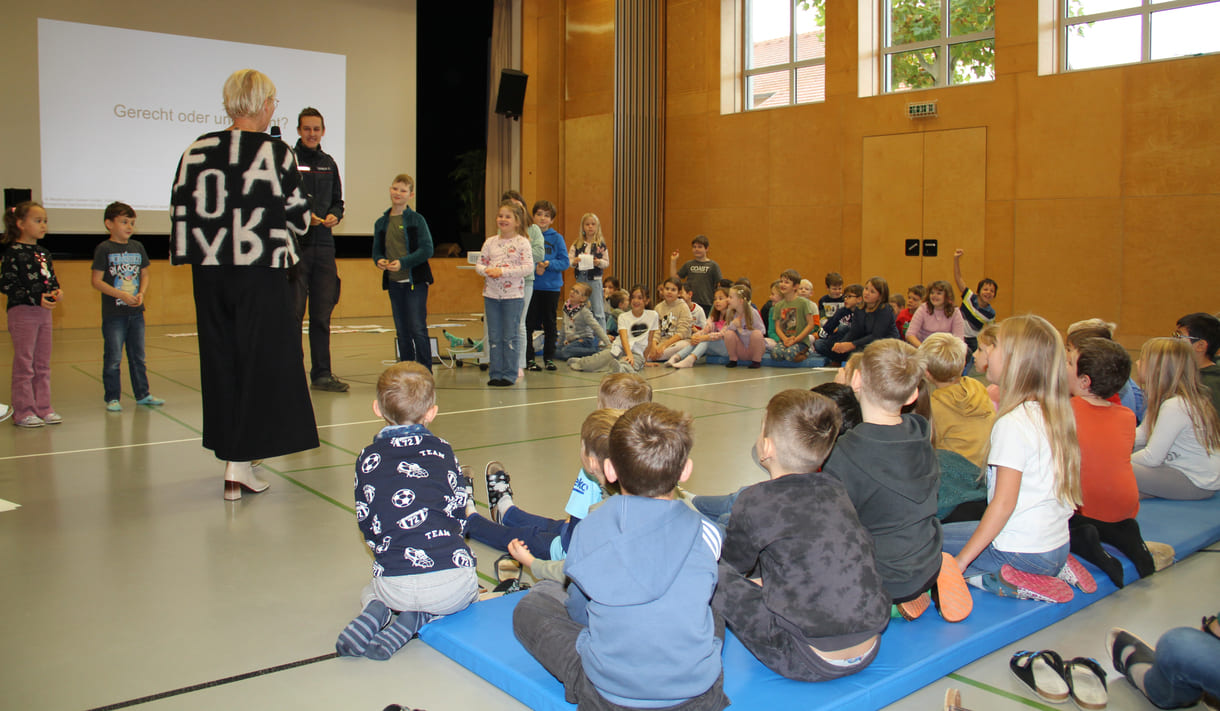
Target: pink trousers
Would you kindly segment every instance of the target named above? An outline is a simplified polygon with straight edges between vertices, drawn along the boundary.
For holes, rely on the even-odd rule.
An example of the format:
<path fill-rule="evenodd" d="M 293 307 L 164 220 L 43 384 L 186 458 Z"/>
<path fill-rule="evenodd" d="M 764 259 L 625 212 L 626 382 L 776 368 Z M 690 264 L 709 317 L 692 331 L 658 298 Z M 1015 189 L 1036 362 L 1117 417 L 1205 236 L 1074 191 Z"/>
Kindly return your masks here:
<path fill-rule="evenodd" d="M 39 306 L 21 305 L 7 310 L 7 323 L 13 345 L 13 359 L 11 389 L 13 416 L 15 422 L 31 415 L 44 417 L 52 412 L 50 388 L 50 364 L 52 349 L 52 311 Z"/>

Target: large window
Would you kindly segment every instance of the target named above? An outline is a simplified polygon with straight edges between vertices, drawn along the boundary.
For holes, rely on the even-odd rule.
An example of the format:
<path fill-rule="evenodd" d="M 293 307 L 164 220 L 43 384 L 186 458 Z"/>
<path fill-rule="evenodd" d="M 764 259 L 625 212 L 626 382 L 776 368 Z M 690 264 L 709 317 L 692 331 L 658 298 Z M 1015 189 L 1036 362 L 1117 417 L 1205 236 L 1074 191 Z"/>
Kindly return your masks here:
<path fill-rule="evenodd" d="M 880 0 L 881 52 L 881 91 L 890 92 L 949 86 L 995 80 L 995 0 Z"/>
<path fill-rule="evenodd" d="M 825 23 L 824 4 L 822 0 L 746 0 L 744 30 L 744 105 L 747 110 L 823 101 L 825 97 Z"/>
<path fill-rule="evenodd" d="M 1059 0 L 1061 7 L 1061 66 L 1068 71 L 1103 66 L 1144 62 L 1220 51 L 1220 2 L 1202 0 Z"/>

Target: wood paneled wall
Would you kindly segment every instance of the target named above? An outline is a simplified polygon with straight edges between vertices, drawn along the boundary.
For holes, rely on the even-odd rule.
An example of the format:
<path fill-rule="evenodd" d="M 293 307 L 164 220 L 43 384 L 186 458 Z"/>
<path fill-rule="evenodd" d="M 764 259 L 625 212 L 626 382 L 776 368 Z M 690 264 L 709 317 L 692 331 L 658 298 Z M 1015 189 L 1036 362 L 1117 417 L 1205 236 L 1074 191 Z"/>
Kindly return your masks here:
<path fill-rule="evenodd" d="M 997 305 L 1001 314 L 1040 313 L 1062 328 L 1077 319 L 1096 316 L 1119 322 L 1119 339 L 1129 346 L 1168 331 L 1181 313 L 1220 310 L 1220 291 L 1215 274 L 1220 245 L 1220 103 L 1220 55 L 1046 76 L 1038 75 L 1038 0 L 996 3 L 997 80 L 988 83 L 875 97 L 857 97 L 859 35 L 856 1 L 828 0 L 827 99 L 818 104 L 745 113 L 721 114 L 720 23 L 722 0 L 669 0 L 667 8 L 664 255 L 677 248 L 687 255 L 692 236 L 705 233 L 725 274 L 749 277 L 760 292 L 784 269 L 793 266 L 819 284 L 826 271 L 840 271 L 853 282 L 872 275 L 861 273 L 863 137 L 986 127 L 985 259 L 967 280 L 989 276 L 1001 283 Z M 564 234 L 575 234 L 581 212 L 593 210 L 607 223 L 612 194 L 613 4 L 605 0 L 525 0 L 525 71 L 532 76 L 527 97 L 523 185 L 528 197 L 558 196 Z M 907 101 L 932 99 L 939 102 L 939 118 L 914 122 L 904 115 Z"/>

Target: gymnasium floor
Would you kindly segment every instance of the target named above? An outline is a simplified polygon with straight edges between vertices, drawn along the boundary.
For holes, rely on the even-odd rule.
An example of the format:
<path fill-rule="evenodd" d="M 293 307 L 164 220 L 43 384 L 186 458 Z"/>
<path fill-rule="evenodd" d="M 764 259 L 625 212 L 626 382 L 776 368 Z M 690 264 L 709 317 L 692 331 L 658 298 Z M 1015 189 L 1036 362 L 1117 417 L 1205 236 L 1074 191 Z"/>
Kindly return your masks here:
<path fill-rule="evenodd" d="M 266 463 L 271 490 L 230 504 L 221 500 L 222 466 L 201 445 L 196 342 L 187 326 L 148 328 L 147 355 L 152 392 L 168 401 L 162 409 L 137 408 L 126 390 L 121 414 L 104 412 L 100 379 L 102 344 L 97 329 L 57 331 L 52 371 L 55 409 L 66 418 L 62 425 L 32 430 L 0 427 L 0 710 L 134 708 L 149 711 L 212 709 L 381 709 L 390 702 L 426 709 L 522 709 L 516 701 L 416 640 L 387 662 L 332 658 L 335 635 L 356 613 L 372 562 L 354 523 L 352 482 L 354 457 L 381 427 L 370 408 L 376 378 L 393 352 L 392 333 L 342 333 L 331 339 L 335 372 L 353 385 L 349 394 L 313 393 L 322 447 Z M 440 414 L 433 427 L 480 476 L 487 460 L 500 459 L 512 475 L 518 505 L 541 514 L 560 515 L 577 465 L 579 424 L 595 404 L 598 375 L 567 371 L 532 373 L 514 388 L 490 389 L 478 367 L 436 368 Z M 895 710 L 940 709 L 946 686 L 962 688 L 964 706 L 977 710 L 1045 709 L 1007 671 L 1008 658 L 1017 649 L 1053 648 L 1068 656 L 1094 656 L 1110 669 L 1103 641 L 1110 626 L 1122 624 L 1151 641 L 1170 626 L 1191 625 L 1220 608 L 1220 545 L 1201 552 L 888 707 Z M 656 401 L 696 416 L 693 493 L 723 493 L 761 478 L 748 455 L 767 399 L 779 389 L 809 387 L 832 377 L 826 371 L 748 370 L 703 366 L 688 370 L 649 368 Z M 1111 670 L 1111 709 L 1154 709 Z M 473 543 L 483 577 L 490 577 L 497 553 Z M 0 337 L 0 370 L 7 374 L 13 361 L 10 341 Z M 453 332 L 476 336 L 473 322 L 462 322 Z M 475 497 L 487 500 L 479 475 Z M 265 416 L 276 418 L 276 404 L 268 402 Z M 347 325 L 371 325 L 377 320 L 357 319 Z M 0 401 L 9 402 L 6 377 Z"/>

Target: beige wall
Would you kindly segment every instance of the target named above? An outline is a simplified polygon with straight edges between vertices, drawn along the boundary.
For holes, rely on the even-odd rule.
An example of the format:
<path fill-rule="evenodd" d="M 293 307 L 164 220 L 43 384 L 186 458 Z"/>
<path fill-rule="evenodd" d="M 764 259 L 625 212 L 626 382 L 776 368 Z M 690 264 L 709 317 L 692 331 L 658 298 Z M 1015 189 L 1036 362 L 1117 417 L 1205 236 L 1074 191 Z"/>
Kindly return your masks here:
<path fill-rule="evenodd" d="M 762 292 L 783 268 L 795 267 L 818 284 L 826 271 L 840 271 L 852 282 L 872 275 L 861 273 L 862 139 L 872 136 L 976 127 L 986 128 L 986 207 L 983 254 L 977 268 L 968 262 L 967 279 L 976 282 L 984 273 L 1000 282 L 999 313 L 1036 312 L 1062 327 L 1079 318 L 1098 316 L 1120 322 L 1120 339 L 1130 346 L 1169 330 L 1179 314 L 1220 309 L 1220 291 L 1215 278 L 1220 242 L 1220 84 L 1220 55 L 1046 76 L 1037 75 L 1037 0 L 997 3 L 997 80 L 975 85 L 865 98 L 857 97 L 857 3 L 828 0 L 827 100 L 819 104 L 738 114 L 720 114 L 720 0 L 671 0 L 668 5 L 665 250 L 688 250 L 691 236 L 704 233 L 726 275 L 748 276 Z M 613 41 L 603 30 L 593 37 L 573 29 L 613 21 L 613 3 L 596 0 L 525 0 L 526 70 L 531 76 L 525 121 L 534 123 L 523 158 L 523 173 L 536 189 L 565 196 L 560 210 L 578 214 L 587 203 L 611 204 Z M 904 116 L 907 101 L 938 100 L 940 118 L 914 122 Z M 564 226 L 571 231 L 578 216 L 563 215 Z"/>

